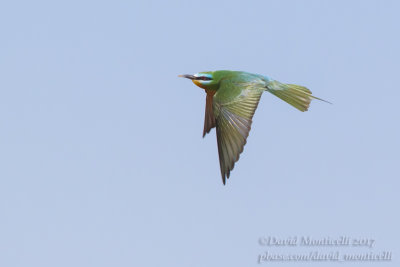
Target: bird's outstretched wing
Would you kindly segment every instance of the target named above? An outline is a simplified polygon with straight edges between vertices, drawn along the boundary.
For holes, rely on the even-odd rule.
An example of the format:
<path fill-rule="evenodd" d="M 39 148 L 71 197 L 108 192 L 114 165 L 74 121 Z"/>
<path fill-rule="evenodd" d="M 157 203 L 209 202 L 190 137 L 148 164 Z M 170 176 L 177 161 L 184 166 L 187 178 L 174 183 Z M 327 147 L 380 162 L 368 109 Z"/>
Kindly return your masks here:
<path fill-rule="evenodd" d="M 230 175 L 230 171 L 234 168 L 234 164 L 238 161 L 240 153 L 242 152 L 251 128 L 252 119 L 259 102 L 261 96 L 265 88 L 262 82 L 257 80 L 251 81 L 245 81 L 238 79 L 228 79 L 222 81 L 218 90 L 213 99 L 213 110 L 216 120 L 216 129 L 220 166 L 222 179 L 224 184 Z"/>

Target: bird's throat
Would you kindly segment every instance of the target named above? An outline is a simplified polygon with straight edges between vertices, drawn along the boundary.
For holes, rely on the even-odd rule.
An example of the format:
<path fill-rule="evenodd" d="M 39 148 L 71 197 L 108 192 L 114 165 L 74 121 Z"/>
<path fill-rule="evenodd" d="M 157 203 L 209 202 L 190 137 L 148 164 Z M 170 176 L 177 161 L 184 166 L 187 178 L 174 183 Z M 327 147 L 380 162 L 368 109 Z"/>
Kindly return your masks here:
<path fill-rule="evenodd" d="M 206 89 L 207 89 L 207 87 L 199 82 L 198 80 L 192 80 L 194 84 L 201 88 Z"/>

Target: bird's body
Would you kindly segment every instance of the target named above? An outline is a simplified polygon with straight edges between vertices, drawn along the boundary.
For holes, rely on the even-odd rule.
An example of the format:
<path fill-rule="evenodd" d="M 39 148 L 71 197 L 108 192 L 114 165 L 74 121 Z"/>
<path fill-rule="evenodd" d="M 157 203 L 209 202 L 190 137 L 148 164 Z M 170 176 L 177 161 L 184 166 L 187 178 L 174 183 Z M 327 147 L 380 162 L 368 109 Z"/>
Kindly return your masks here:
<path fill-rule="evenodd" d="M 242 152 L 251 128 L 252 118 L 258 105 L 261 96 L 264 91 L 267 91 L 282 99 L 301 111 L 306 111 L 312 99 L 319 99 L 311 95 L 311 91 L 304 87 L 297 85 L 287 84 L 281 83 L 266 76 L 238 71 L 219 70 L 221 71 L 202 72 L 192 75 L 179 75 L 182 77 L 189 78 L 198 86 L 204 89 L 207 95 L 206 98 L 205 119 L 204 123 L 203 138 L 212 128 L 216 127 L 216 131 L 219 157 L 222 180 L 224 184 L 229 177 L 230 173 Z"/>

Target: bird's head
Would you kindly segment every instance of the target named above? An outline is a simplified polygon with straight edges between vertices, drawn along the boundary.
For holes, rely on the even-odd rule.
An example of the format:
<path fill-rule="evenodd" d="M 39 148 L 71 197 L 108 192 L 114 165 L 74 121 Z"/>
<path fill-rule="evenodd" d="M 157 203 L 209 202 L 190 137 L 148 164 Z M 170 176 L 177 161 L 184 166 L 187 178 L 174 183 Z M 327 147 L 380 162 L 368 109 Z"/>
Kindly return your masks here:
<path fill-rule="evenodd" d="M 191 75 L 187 74 L 181 75 L 178 76 L 190 79 L 191 79 L 193 83 L 202 88 L 208 90 L 217 90 L 219 83 L 220 79 L 218 75 L 215 75 L 215 72 L 209 71 L 207 72 L 201 72 Z"/>

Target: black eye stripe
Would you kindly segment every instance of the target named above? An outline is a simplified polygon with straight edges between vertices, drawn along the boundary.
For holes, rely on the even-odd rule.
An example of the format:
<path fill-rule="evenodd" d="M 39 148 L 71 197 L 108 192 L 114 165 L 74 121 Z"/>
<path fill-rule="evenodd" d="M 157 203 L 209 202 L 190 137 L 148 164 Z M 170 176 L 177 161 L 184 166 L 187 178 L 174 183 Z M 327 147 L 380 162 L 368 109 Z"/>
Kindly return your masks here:
<path fill-rule="evenodd" d="M 199 76 L 201 77 L 196 77 L 195 80 L 212 80 L 212 78 L 204 76 Z"/>

